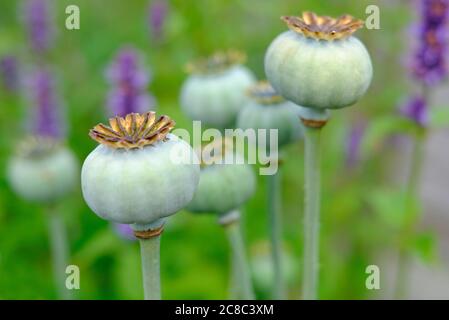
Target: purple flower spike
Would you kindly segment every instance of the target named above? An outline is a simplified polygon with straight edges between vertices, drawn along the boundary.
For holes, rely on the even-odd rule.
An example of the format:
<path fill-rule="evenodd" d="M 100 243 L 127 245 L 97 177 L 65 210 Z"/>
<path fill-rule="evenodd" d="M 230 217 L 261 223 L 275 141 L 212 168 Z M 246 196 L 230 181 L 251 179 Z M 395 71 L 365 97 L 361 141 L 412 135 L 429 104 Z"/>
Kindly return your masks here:
<path fill-rule="evenodd" d="M 145 91 L 150 79 L 150 75 L 141 66 L 138 53 L 134 49 L 127 48 L 120 51 L 113 62 L 107 70 L 106 76 L 112 87 L 108 96 L 108 106 L 111 112 L 115 116 L 125 116 L 131 112 L 140 113 L 154 109 L 155 101 L 153 97 Z"/>
<path fill-rule="evenodd" d="M 9 92 L 14 92 L 18 90 L 19 83 L 18 64 L 16 58 L 8 55 L 1 58 L 0 61 L 0 72 L 3 85 Z"/>
<path fill-rule="evenodd" d="M 63 130 L 61 124 L 61 120 L 59 112 L 59 101 L 56 95 L 55 88 L 55 83 L 52 75 L 48 70 L 40 69 L 33 73 L 28 82 L 29 88 L 30 100 L 33 106 L 32 113 L 32 121 L 31 125 L 33 134 L 43 137 L 58 139 L 62 138 L 63 134 Z"/>
<path fill-rule="evenodd" d="M 24 8 L 24 19 L 28 35 L 31 48 L 38 54 L 42 54 L 48 51 L 52 45 L 53 36 L 54 32 L 51 18 L 49 1 L 45 0 L 26 0 Z"/>
<path fill-rule="evenodd" d="M 426 102 L 424 98 L 418 96 L 414 97 L 408 99 L 405 104 L 401 106 L 399 110 L 401 115 L 409 119 L 418 125 L 422 127 L 426 127 L 429 122 L 429 116 L 428 107 Z"/>
<path fill-rule="evenodd" d="M 130 225 L 126 224 L 124 224 L 114 223 L 113 226 L 114 230 L 122 239 L 127 240 L 136 240 L 138 239 L 134 236 L 134 232 Z"/>
<path fill-rule="evenodd" d="M 347 141 L 346 150 L 346 166 L 350 168 L 355 167 L 360 160 L 360 151 L 363 138 L 365 131 L 365 123 L 359 122 L 354 125 L 349 132 Z"/>
<path fill-rule="evenodd" d="M 149 22 L 151 34 L 153 39 L 157 41 L 162 40 L 163 36 L 163 29 L 167 14 L 168 10 L 168 6 L 166 0 L 160 0 L 153 2 L 149 8 Z"/>
<path fill-rule="evenodd" d="M 436 85 L 446 78 L 448 70 L 447 67 L 447 55 L 449 28 L 448 20 L 449 16 L 449 0 L 420 0 L 420 6 L 419 11 L 421 14 L 421 21 L 417 29 L 418 45 L 413 56 L 413 60 L 411 64 L 412 73 L 416 79 L 429 86 Z"/>

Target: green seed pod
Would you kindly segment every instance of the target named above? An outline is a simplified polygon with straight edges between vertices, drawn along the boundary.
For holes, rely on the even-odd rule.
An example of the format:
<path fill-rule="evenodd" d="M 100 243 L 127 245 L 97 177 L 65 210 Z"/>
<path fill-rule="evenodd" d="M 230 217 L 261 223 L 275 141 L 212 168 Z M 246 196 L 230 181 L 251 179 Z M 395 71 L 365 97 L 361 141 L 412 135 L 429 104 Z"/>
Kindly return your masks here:
<path fill-rule="evenodd" d="M 261 81 L 249 89 L 248 93 L 250 98 L 239 114 L 237 121 L 237 127 L 243 129 L 267 129 L 266 143 L 269 147 L 269 129 L 278 129 L 278 146 L 281 147 L 299 139 L 302 135 L 302 128 L 300 124 L 299 116 L 297 106 L 290 102 L 284 100 L 281 96 L 277 94 L 269 83 L 265 81 Z"/>
<path fill-rule="evenodd" d="M 243 157 L 237 153 L 233 151 L 227 140 L 219 140 L 205 146 L 202 150 L 202 160 L 200 180 L 197 190 L 192 201 L 187 207 L 188 210 L 199 213 L 206 212 L 210 212 L 220 214 L 224 214 L 238 208 L 243 204 L 255 193 L 256 181 L 254 172 L 250 165 L 245 162 Z M 233 163 L 229 164 L 225 163 L 225 158 L 233 157 Z M 213 154 L 211 157 L 205 156 L 206 150 Z"/>
<path fill-rule="evenodd" d="M 124 224 L 134 224 L 135 230 L 144 230 L 149 229 L 151 225 L 160 224 L 162 219 L 175 213 L 184 207 L 191 201 L 199 179 L 199 164 L 193 149 L 185 142 L 169 132 L 174 127 L 174 122 L 166 116 L 162 116 L 157 119 L 154 112 L 149 112 L 143 115 L 130 114 L 123 118 L 118 117 L 110 119 L 110 127 L 100 124 L 90 131 L 90 137 L 102 144 L 91 152 L 83 164 L 81 177 L 83 195 L 90 208 L 101 218 L 111 221 Z"/>
<path fill-rule="evenodd" d="M 189 65 L 188 68 L 191 74 L 184 83 L 181 90 L 180 104 L 184 112 L 193 120 L 198 120 L 209 126 L 219 128 L 229 128 L 234 126 L 237 115 L 246 99 L 245 93 L 248 87 L 255 83 L 255 78 L 251 71 L 243 65 L 244 59 L 244 55 L 232 51 L 225 53 L 217 53 L 210 58 L 204 61 Z"/>
<path fill-rule="evenodd" d="M 20 145 L 18 151 L 9 162 L 7 171 L 10 184 L 15 192 L 20 196 L 27 200 L 42 203 L 48 203 L 53 202 L 66 195 L 72 191 L 78 180 L 79 164 L 73 153 L 69 149 L 50 139 L 40 138 L 30 138 Z"/>
<path fill-rule="evenodd" d="M 274 286 L 274 273 L 270 245 L 266 242 L 262 242 L 260 243 L 256 243 L 252 248 L 250 263 L 255 287 L 260 291 L 268 295 Z M 295 282 L 297 277 L 297 265 L 290 251 L 284 249 L 281 253 L 281 260 L 283 280 L 287 284 Z"/>
<path fill-rule="evenodd" d="M 282 17 L 291 30 L 281 34 L 272 42 L 266 54 L 265 61 L 265 71 L 268 79 L 278 93 L 288 100 L 305 107 L 319 109 L 339 109 L 354 104 L 365 94 L 372 80 L 373 69 L 370 57 L 363 43 L 351 35 L 358 29 L 363 26 L 363 22 L 347 15 L 334 19 L 327 17 L 319 17 L 307 11 L 302 18 L 296 17 Z"/>

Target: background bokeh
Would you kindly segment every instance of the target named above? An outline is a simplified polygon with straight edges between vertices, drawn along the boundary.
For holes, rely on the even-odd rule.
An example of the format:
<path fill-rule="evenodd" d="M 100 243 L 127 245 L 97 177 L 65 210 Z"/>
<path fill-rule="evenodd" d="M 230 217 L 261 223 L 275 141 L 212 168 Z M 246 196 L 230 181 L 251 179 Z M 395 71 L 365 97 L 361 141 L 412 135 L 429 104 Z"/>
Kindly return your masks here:
<path fill-rule="evenodd" d="M 265 51 L 272 39 L 286 28 L 278 17 L 287 14 L 298 14 L 306 9 L 333 16 L 348 13 L 360 18 L 366 17 L 365 8 L 374 1 L 356 0 L 220 0 L 170 1 L 161 39 L 157 42 L 152 38 L 148 16 L 149 0 L 53 0 L 56 30 L 55 45 L 47 59 L 58 76 L 57 87 L 67 123 L 67 143 L 81 162 L 97 144 L 87 136 L 89 129 L 107 118 L 106 101 L 108 85 L 104 75 L 107 67 L 119 49 L 130 44 L 142 52 L 146 65 L 154 75 L 148 90 L 157 98 L 157 112 L 175 118 L 178 127 L 191 129 L 191 121 L 182 114 L 178 102 L 180 86 L 185 78 L 184 66 L 191 59 L 211 53 L 218 49 L 234 48 L 244 50 L 248 56 L 247 64 L 260 79 L 264 78 L 263 61 Z M 407 158 L 402 156 L 402 145 L 407 143 L 407 126 L 396 121 L 398 103 L 413 89 L 404 66 L 404 59 L 412 41 L 408 28 L 416 15 L 416 8 L 408 1 L 375 1 L 381 10 L 381 30 L 361 30 L 358 34 L 372 55 L 375 79 L 368 93 L 357 105 L 332 114 L 332 120 L 324 130 L 323 191 L 321 234 L 321 273 L 320 297 L 326 299 L 341 299 L 390 298 L 389 282 L 383 279 L 381 291 L 370 291 L 365 288 L 366 266 L 376 264 L 383 270 L 394 269 L 394 258 L 398 243 L 398 229 L 401 224 L 402 187 L 400 175 L 395 168 L 407 164 Z M 26 134 L 26 120 L 30 107 L 24 90 L 14 93 L 2 88 L 0 92 L 0 239 L 0 299 L 56 299 L 52 277 L 47 235 L 45 208 L 22 200 L 11 191 L 3 170 L 18 140 Z M 62 201 L 57 209 L 67 222 L 72 254 L 71 262 L 81 268 L 81 289 L 76 294 L 79 299 L 138 299 L 142 297 L 140 261 L 138 243 L 119 237 L 109 223 L 100 219 L 89 210 L 78 187 L 76 192 Z M 162 296 L 166 299 L 226 299 L 229 295 L 229 263 L 228 246 L 224 234 L 213 215 L 198 215 L 182 212 L 170 220 L 162 238 L 161 259 L 162 281 Z M 282 168 L 282 192 L 285 249 L 293 264 L 289 282 L 289 298 L 299 298 L 301 285 L 303 169 L 303 143 L 299 142 L 285 149 L 285 161 Z M 259 176 L 256 194 L 244 208 L 244 233 L 256 280 L 266 278 L 263 259 L 258 258 L 267 248 L 266 190 L 264 176 Z M 0 54 L 11 54 L 17 57 L 23 75 L 34 61 L 28 45 L 20 12 L 21 1 L 0 0 Z M 429 227 L 419 228 L 409 244 L 409 250 L 426 263 L 438 263 L 438 235 Z M 362 124 L 364 132 L 356 161 L 348 161 L 348 138 L 354 127 Z M 77 4 L 81 11 L 81 30 L 65 30 L 65 6 Z M 269 298 L 262 281 L 258 280 L 258 298 Z M 442 116 L 434 115 L 432 119 L 437 127 L 444 127 Z"/>

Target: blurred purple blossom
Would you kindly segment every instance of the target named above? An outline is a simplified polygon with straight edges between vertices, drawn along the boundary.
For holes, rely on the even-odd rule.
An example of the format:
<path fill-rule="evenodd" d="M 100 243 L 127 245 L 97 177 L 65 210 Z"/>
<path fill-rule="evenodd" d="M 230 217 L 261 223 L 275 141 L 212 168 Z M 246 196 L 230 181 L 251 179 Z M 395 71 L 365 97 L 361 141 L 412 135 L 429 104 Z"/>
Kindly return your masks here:
<path fill-rule="evenodd" d="M 162 40 L 163 36 L 163 29 L 167 14 L 168 8 L 167 1 L 163 0 L 158 0 L 152 2 L 149 8 L 149 23 L 151 35 L 153 40 L 158 41 Z"/>
<path fill-rule="evenodd" d="M 44 137 L 48 137 L 58 139 L 62 138 L 63 134 L 63 128 L 60 116 L 60 102 L 57 96 L 55 86 L 55 80 L 53 74 L 48 70 L 41 68 L 32 73 L 29 79 L 27 79 L 29 97 L 32 105 L 31 129 L 33 134 Z"/>
<path fill-rule="evenodd" d="M 346 148 L 346 166 L 350 168 L 355 167 L 360 160 L 361 152 L 361 146 L 366 126 L 364 122 L 358 122 L 353 125 L 348 134 Z"/>
<path fill-rule="evenodd" d="M 442 81 L 447 75 L 448 68 L 446 55 L 447 55 L 449 28 L 448 20 L 449 16 L 449 0 L 420 0 L 418 12 L 421 14 L 420 21 L 416 28 L 417 38 L 417 45 L 414 51 L 411 65 L 412 73 L 416 79 L 422 82 L 426 85 L 435 85 Z"/>
<path fill-rule="evenodd" d="M 52 22 L 50 2 L 47 0 L 26 0 L 24 7 L 24 20 L 31 48 L 36 52 L 34 53 L 42 54 L 49 50 L 52 45 L 54 31 Z"/>
<path fill-rule="evenodd" d="M 18 90 L 19 82 L 19 78 L 18 63 L 16 57 L 9 55 L 5 55 L 0 60 L 0 72 L 3 86 L 9 91 L 14 92 Z"/>
<path fill-rule="evenodd" d="M 409 119 L 418 125 L 422 127 L 426 127 L 429 122 L 429 112 L 427 104 L 424 98 L 419 96 L 409 98 L 399 109 L 401 115 Z"/>
<path fill-rule="evenodd" d="M 150 74 L 141 66 L 139 54 L 133 48 L 126 48 L 119 51 L 119 52 L 107 70 L 106 75 L 109 82 L 112 86 L 108 96 L 108 107 L 113 115 L 124 116 L 132 112 L 143 112 L 154 109 L 155 101 L 153 96 L 146 92 L 146 88 L 150 81 Z"/>
<path fill-rule="evenodd" d="M 122 238 L 126 240 L 136 240 L 138 239 L 134 236 L 134 232 L 130 225 L 126 224 L 124 224 L 114 223 L 113 226 L 115 232 Z"/>

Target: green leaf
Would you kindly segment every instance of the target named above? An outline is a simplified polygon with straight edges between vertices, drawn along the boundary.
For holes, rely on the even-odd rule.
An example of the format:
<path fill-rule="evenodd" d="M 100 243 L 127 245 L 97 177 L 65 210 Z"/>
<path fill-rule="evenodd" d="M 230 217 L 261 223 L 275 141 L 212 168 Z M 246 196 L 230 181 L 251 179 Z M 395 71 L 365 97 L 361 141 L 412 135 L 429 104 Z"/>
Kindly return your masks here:
<path fill-rule="evenodd" d="M 404 205 L 404 197 L 402 192 L 395 190 L 384 188 L 386 189 L 380 189 L 374 190 L 368 198 L 369 205 L 371 206 L 373 210 L 382 221 L 382 222 L 391 227 L 395 228 L 399 228 L 403 226 L 405 222 Z"/>
<path fill-rule="evenodd" d="M 435 234 L 430 232 L 423 232 L 425 233 L 416 234 L 413 239 L 411 246 L 412 251 L 418 255 L 422 260 L 422 261 L 427 263 L 431 263 L 436 261 L 438 256 L 437 249 L 437 244 L 438 242 Z"/>
<path fill-rule="evenodd" d="M 386 188 L 382 188 L 374 189 L 368 197 L 368 202 L 374 211 L 382 221 L 384 223 L 390 227 L 398 229 L 413 225 L 422 210 L 420 202 L 418 198 L 414 197 L 407 199 L 406 198 L 405 192 L 388 187 Z M 404 210 L 407 206 L 408 210 Z"/>

